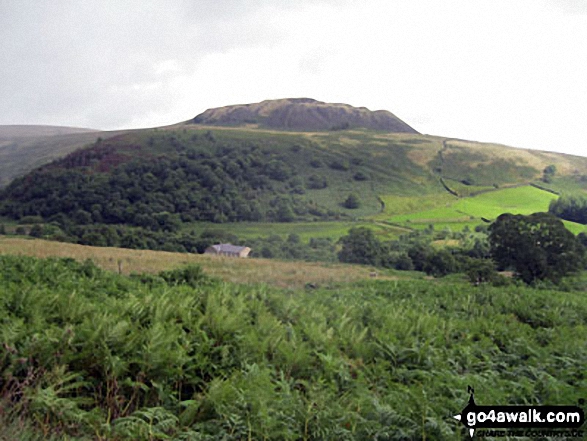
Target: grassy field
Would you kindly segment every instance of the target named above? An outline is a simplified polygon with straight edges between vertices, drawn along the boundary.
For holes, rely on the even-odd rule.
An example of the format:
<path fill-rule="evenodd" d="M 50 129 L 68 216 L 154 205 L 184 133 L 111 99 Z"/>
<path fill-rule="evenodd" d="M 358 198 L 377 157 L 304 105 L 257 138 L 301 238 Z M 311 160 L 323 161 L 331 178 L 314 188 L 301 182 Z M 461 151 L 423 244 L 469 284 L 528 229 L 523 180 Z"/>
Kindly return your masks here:
<path fill-rule="evenodd" d="M 554 194 L 529 185 L 515 187 L 484 192 L 475 196 L 458 198 L 448 193 L 420 196 L 408 196 L 386 195 L 380 198 L 384 204 L 384 212 L 371 216 L 366 216 L 366 220 L 330 222 L 257 223 L 235 223 L 229 224 L 195 223 L 185 227 L 188 229 L 218 231 L 232 233 L 241 238 L 252 238 L 274 234 L 285 237 L 291 233 L 298 234 L 303 241 L 307 241 L 311 238 L 329 238 L 336 240 L 346 234 L 351 227 L 366 227 L 372 229 L 381 238 L 395 238 L 411 229 L 422 229 L 431 224 L 438 230 L 449 228 L 454 231 L 459 231 L 466 227 L 472 229 L 476 226 L 485 223 L 482 218 L 492 220 L 503 213 L 526 214 L 547 211 L 550 201 L 558 197 Z M 573 222 L 564 221 L 566 227 L 575 234 L 583 231 L 587 231 L 587 227 Z"/>
<path fill-rule="evenodd" d="M 373 269 L 365 266 L 340 264 L 293 262 L 287 262 L 271 259 L 238 259 L 225 257 L 156 251 L 87 246 L 32 239 L 13 238 L 0 236 L 0 255 L 22 255 L 42 258 L 55 257 L 69 257 L 81 262 L 89 259 L 103 269 L 124 274 L 139 273 L 157 273 L 188 264 L 198 264 L 209 274 L 228 282 L 251 284 L 260 282 L 279 287 L 296 288 L 304 287 L 308 283 L 319 285 L 337 283 L 347 283 L 370 278 L 371 272 L 377 271 L 379 278 L 388 278 L 409 277 L 410 273 L 402 272 L 400 276 L 390 270 Z"/>
<path fill-rule="evenodd" d="M 549 203 L 558 196 L 549 192 L 528 185 L 487 192 L 471 197 L 457 199 L 453 197 L 441 199 L 427 204 L 443 205 L 432 208 L 405 214 L 394 215 L 387 218 L 390 222 L 412 228 L 424 228 L 431 224 L 437 229 L 450 228 L 454 231 L 462 230 L 466 226 L 473 228 L 477 225 L 484 223 L 483 218 L 491 221 L 503 213 L 526 214 L 548 211 Z M 567 228 L 576 234 L 582 231 L 587 231 L 587 226 L 565 221 Z M 407 198 L 407 202 L 403 207 L 413 207 L 419 203 L 425 208 L 427 198 L 420 200 Z"/>
<path fill-rule="evenodd" d="M 348 230 L 354 227 L 364 227 L 372 229 L 379 238 L 394 238 L 408 231 L 407 229 L 370 221 L 333 221 L 329 222 L 302 222 L 280 223 L 258 223 L 250 222 L 228 223 L 222 224 L 201 222 L 188 224 L 184 227 L 187 230 L 228 233 L 236 235 L 240 239 L 266 237 L 272 235 L 277 235 L 284 238 L 291 234 L 297 234 L 303 242 L 307 242 L 312 238 L 329 238 L 336 241 L 341 237 L 348 234 Z"/>

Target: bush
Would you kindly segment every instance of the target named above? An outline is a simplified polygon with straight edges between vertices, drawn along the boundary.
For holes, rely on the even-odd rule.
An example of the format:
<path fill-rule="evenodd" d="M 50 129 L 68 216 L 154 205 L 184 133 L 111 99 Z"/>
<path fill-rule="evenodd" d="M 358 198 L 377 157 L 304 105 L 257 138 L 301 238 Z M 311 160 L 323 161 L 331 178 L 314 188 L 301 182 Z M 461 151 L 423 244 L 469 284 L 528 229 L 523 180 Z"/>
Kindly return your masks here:
<path fill-rule="evenodd" d="M 207 276 L 199 265 L 188 265 L 186 267 L 165 271 L 159 273 L 159 277 L 163 278 L 169 285 L 187 285 L 191 287 L 195 287 L 208 284 L 211 279 Z"/>
<path fill-rule="evenodd" d="M 43 218 L 40 216 L 25 216 L 21 218 L 20 219 L 18 223 L 21 225 L 32 224 L 39 224 L 44 222 Z"/>
<path fill-rule="evenodd" d="M 424 264 L 423 268 L 426 273 L 434 276 L 435 277 L 441 277 L 458 271 L 458 263 L 450 251 L 446 250 L 440 250 L 433 253 Z"/>
<path fill-rule="evenodd" d="M 339 160 L 332 160 L 329 165 L 331 169 L 342 171 L 348 171 L 350 167 L 347 161 Z"/>
<path fill-rule="evenodd" d="M 498 274 L 496 270 L 492 261 L 488 260 L 475 259 L 471 259 L 466 265 L 465 272 L 470 282 L 477 285 L 481 283 L 489 283 L 493 282 L 497 280 Z"/>
<path fill-rule="evenodd" d="M 386 251 L 379 240 L 375 236 L 372 230 L 364 227 L 351 228 L 348 235 L 341 238 L 340 241 L 342 248 L 338 255 L 341 262 L 350 263 L 368 264 L 376 266 L 382 266 L 382 262 L 386 257 Z"/>
<path fill-rule="evenodd" d="M 34 224 L 31 228 L 29 234 L 32 237 L 39 238 L 43 236 L 44 234 L 44 228 L 39 224 Z"/>
<path fill-rule="evenodd" d="M 344 202 L 343 206 L 348 209 L 355 209 L 359 208 L 360 204 L 359 198 L 356 194 L 352 193 L 351 193 Z"/>
<path fill-rule="evenodd" d="M 356 173 L 355 174 L 353 177 L 356 181 L 365 181 L 369 179 L 368 175 L 360 171 Z"/>
<path fill-rule="evenodd" d="M 325 177 L 316 175 L 311 175 L 308 179 L 308 185 L 307 183 L 308 188 L 313 189 L 322 189 L 327 187 L 328 183 Z"/>

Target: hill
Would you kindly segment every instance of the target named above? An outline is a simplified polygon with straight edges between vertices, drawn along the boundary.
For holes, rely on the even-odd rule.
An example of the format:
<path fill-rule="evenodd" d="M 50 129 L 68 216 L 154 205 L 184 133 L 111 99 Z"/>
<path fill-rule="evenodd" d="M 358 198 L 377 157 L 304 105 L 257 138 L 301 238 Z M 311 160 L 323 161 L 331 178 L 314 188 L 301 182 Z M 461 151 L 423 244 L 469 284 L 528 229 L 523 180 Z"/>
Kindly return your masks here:
<path fill-rule="evenodd" d="M 26 125 L 0 125 L 0 187 L 5 186 L 15 178 L 25 174 L 31 170 L 94 142 L 98 136 L 106 137 L 105 132 L 90 129 L 54 126 Z"/>
<path fill-rule="evenodd" d="M 93 129 L 62 126 L 40 125 L 0 125 L 0 139 L 11 138 L 32 137 L 49 136 L 73 134 L 95 132 L 100 131 Z"/>
<path fill-rule="evenodd" d="M 395 235 L 410 229 L 438 222 L 459 228 L 475 225 L 509 208 L 495 201 L 498 192 L 510 187 L 533 185 L 548 186 L 549 190 L 538 191 L 536 204 L 532 198 L 522 198 L 530 204 L 515 207 L 523 212 L 547 205 L 559 189 L 582 189 L 587 181 L 587 158 L 411 133 L 394 133 L 364 129 L 306 131 L 280 130 L 258 127 L 233 127 L 196 124 L 192 121 L 162 128 L 106 133 L 90 145 L 36 169 L 14 181 L 0 193 L 0 215 L 17 220 L 51 223 L 58 230 L 57 236 L 87 244 L 177 250 L 201 249 L 193 237 L 212 225 L 228 224 L 221 231 L 239 235 L 242 228 L 267 236 L 284 228 L 273 228 L 275 222 L 287 224 L 290 233 L 300 232 L 307 241 L 309 230 L 318 236 L 336 239 L 353 224 L 371 225 L 384 235 Z M 279 100 L 244 106 L 265 116 L 293 100 Z M 490 211 L 461 201 L 473 200 L 489 192 L 495 193 Z M 549 184 L 542 182 L 544 168 L 551 167 L 557 171 Z M 328 106 L 313 100 L 301 99 L 293 103 L 305 106 Z M 95 137 L 96 133 L 54 135 L 48 139 L 86 136 Z M 424 211 L 421 216 L 402 215 Z"/>
<path fill-rule="evenodd" d="M 288 98 L 290 99 L 268 100 L 256 104 L 234 105 L 210 109 L 197 116 L 191 122 L 195 124 L 234 126 L 251 126 L 283 130 L 311 131 L 334 130 L 361 128 L 388 132 L 409 133 L 419 133 L 387 110 L 371 111 L 363 107 L 359 108 L 344 104 L 338 104 L 326 103 L 308 98 Z"/>

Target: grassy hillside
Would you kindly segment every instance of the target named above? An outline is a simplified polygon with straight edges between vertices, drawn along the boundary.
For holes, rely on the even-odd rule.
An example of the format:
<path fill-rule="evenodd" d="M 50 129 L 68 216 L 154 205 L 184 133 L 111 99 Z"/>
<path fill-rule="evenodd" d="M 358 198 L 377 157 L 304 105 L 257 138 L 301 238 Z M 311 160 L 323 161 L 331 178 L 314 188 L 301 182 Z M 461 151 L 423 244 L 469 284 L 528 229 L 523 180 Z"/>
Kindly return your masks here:
<path fill-rule="evenodd" d="M 345 219 L 350 220 L 378 213 L 382 209 L 379 194 L 394 193 L 413 195 L 445 192 L 428 170 L 409 158 L 410 139 L 402 137 L 370 140 L 369 133 L 360 132 L 341 135 L 322 133 L 316 135 L 250 131 L 169 129 L 157 131 L 141 131 L 104 140 L 87 149 L 78 151 L 15 182 L 8 187 L 3 197 L 5 214 L 16 218 L 29 215 L 40 215 L 49 220 L 62 213 L 77 224 L 82 217 L 93 223 L 127 223 L 144 227 L 156 213 L 170 213 L 184 221 L 296 221 Z M 344 202 L 352 192 L 361 200 L 357 209 L 344 208 Z"/>
<path fill-rule="evenodd" d="M 114 135 L 114 132 L 101 132 L 96 130 L 53 126 L 12 126 L 0 125 L 0 188 L 6 186 L 15 178 L 23 175 L 35 168 L 41 166 L 83 147 L 95 142 L 98 137 L 106 138 Z"/>
<path fill-rule="evenodd" d="M 86 133 L 94 133 L 100 131 L 93 129 L 62 126 L 38 125 L 0 125 L 0 138 L 4 139 L 9 138 L 36 137 L 75 134 Z"/>
<path fill-rule="evenodd" d="M 436 163 L 443 144 L 439 138 L 407 134 L 381 134 L 359 131 L 329 133 L 321 132 L 300 134 L 238 129 L 197 129 L 189 128 L 153 131 L 139 131 L 108 140 L 87 150 L 76 152 L 67 161 L 63 160 L 36 173 L 35 179 L 65 169 L 76 169 L 84 173 L 93 172 L 109 176 L 115 168 L 131 161 L 150 161 L 154 158 L 180 158 L 191 151 L 201 155 L 204 151 L 216 159 L 248 157 L 254 148 L 269 160 L 281 161 L 287 170 L 283 178 L 270 177 L 275 188 L 268 193 L 280 193 L 291 199 L 292 194 L 305 204 L 353 217 L 373 215 L 381 211 L 381 198 L 392 196 L 406 196 L 445 195 L 447 191 L 439 179 L 444 179 L 449 188 L 456 179 L 466 180 L 472 169 L 482 169 L 484 173 L 478 174 L 479 184 L 503 185 L 524 183 L 540 177 L 543 168 L 552 161 L 563 174 L 573 162 L 573 173 L 587 173 L 587 158 L 575 158 L 560 154 L 545 158 L 542 153 L 500 147 L 499 154 L 511 159 L 505 172 L 503 160 L 497 158 L 496 147 L 489 145 L 484 153 L 475 153 L 476 162 L 464 167 L 462 157 L 457 161 L 454 154 L 445 154 L 442 169 Z M 350 192 L 356 193 L 362 202 L 357 210 L 343 209 L 342 204 Z M 477 144 L 467 144 L 468 148 L 480 148 Z M 104 145 L 111 147 L 106 153 Z M 205 134 L 213 134 L 208 140 Z M 178 211 L 177 205 L 170 211 Z M 474 186 L 483 189 L 488 187 Z"/>
<path fill-rule="evenodd" d="M 237 441 L 245 439 L 314 440 L 415 439 L 438 440 L 462 439 L 469 435 L 451 416 L 461 412 L 468 400 L 467 387 L 472 385 L 478 405 L 575 405 L 587 390 L 584 367 L 587 362 L 587 348 L 579 337 L 587 330 L 587 308 L 584 292 L 564 292 L 518 287 L 472 287 L 458 282 L 402 281 L 374 281 L 329 288 L 284 291 L 266 286 L 245 286 L 213 281 L 195 269 L 133 278 L 103 272 L 89 263 L 79 264 L 71 260 L 38 260 L 22 257 L 0 256 L 0 337 L 4 350 L 0 356 L 0 439 L 24 440 L 58 438 L 126 440 L 184 439 Z"/>
<path fill-rule="evenodd" d="M 558 196 L 547 191 L 529 185 L 486 192 L 473 197 L 459 198 L 453 197 L 443 202 L 439 202 L 442 206 L 426 210 L 416 211 L 406 214 L 388 216 L 387 219 L 394 224 L 415 228 L 425 228 L 432 223 L 437 228 L 449 227 L 454 231 L 462 230 L 466 225 L 470 228 L 493 220 L 503 213 L 522 214 L 528 214 L 548 211 L 549 203 Z M 576 234 L 582 231 L 587 231 L 587 226 L 565 221 L 565 226 Z M 384 214 L 377 217 L 384 218 Z"/>
<path fill-rule="evenodd" d="M 364 227 L 372 229 L 378 237 L 393 238 L 410 231 L 410 229 L 373 221 L 366 220 L 364 221 L 328 221 L 276 223 L 252 222 L 225 223 L 221 224 L 200 222 L 185 225 L 186 230 L 194 229 L 212 233 L 216 232 L 236 235 L 238 238 L 249 239 L 271 235 L 275 235 L 285 238 L 292 234 L 298 235 L 303 242 L 307 242 L 313 238 L 326 238 L 336 240 L 347 234 L 349 229 L 356 227 Z"/>
<path fill-rule="evenodd" d="M 43 166 L 12 182 L 0 195 L 0 214 L 15 220 L 35 216 L 57 228 L 58 236 L 81 243 L 163 248 L 160 235 L 167 233 L 190 233 L 213 229 L 233 233 L 242 238 L 296 233 L 306 241 L 313 237 L 338 239 L 352 226 L 367 226 L 383 237 L 395 237 L 408 229 L 424 227 L 432 223 L 438 228 L 460 229 L 475 226 L 506 211 L 521 213 L 546 210 L 552 193 L 523 187 L 541 181 L 546 167 L 556 168 L 556 176 L 544 188 L 581 191 L 587 181 L 587 158 L 408 133 L 394 133 L 353 127 L 338 127 L 334 130 L 291 131 L 263 128 L 264 124 L 250 122 L 235 128 L 248 112 L 271 121 L 275 111 L 286 118 L 297 114 L 287 106 L 323 109 L 309 119 L 318 120 L 324 109 L 340 116 L 351 110 L 370 115 L 369 110 L 305 100 L 293 102 L 287 100 L 210 110 L 205 118 L 162 128 L 108 134 L 89 146 Z M 0 148 L 1 163 L 0 179 L 9 179 L 35 164 L 42 163 L 82 144 L 96 134 L 86 133 L 37 137 L 20 133 L 20 141 Z M 119 239 L 103 240 L 97 230 L 102 225 L 118 229 L 130 227 L 134 230 L 112 233 Z M 234 119 L 228 126 L 204 125 L 223 122 L 229 116 Z M 567 224 L 575 232 L 583 231 L 583 226 Z M 139 228 L 147 239 L 135 237 Z"/>

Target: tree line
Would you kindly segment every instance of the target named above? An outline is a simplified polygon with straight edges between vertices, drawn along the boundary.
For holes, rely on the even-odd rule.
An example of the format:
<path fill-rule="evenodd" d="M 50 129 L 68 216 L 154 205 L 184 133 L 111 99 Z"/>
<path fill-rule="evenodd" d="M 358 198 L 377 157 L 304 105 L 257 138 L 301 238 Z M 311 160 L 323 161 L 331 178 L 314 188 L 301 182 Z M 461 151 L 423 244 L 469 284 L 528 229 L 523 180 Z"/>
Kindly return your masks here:
<path fill-rule="evenodd" d="M 13 182 L 0 193 L 0 214 L 18 219 L 24 216 L 38 215 L 49 221 L 68 222 L 78 225 L 101 224 L 123 224 L 145 228 L 154 231 L 177 231 L 183 223 L 196 221 L 223 222 L 254 221 L 290 222 L 295 220 L 334 219 L 342 214 L 324 208 L 301 196 L 309 189 L 326 188 L 328 184 L 327 179 L 316 174 L 305 178 L 301 177 L 294 164 L 277 150 L 263 148 L 255 144 L 232 141 L 221 143 L 209 137 L 196 138 L 191 144 L 166 141 L 171 150 L 161 154 L 149 153 L 146 147 L 127 145 L 117 149 L 114 141 L 99 141 L 91 148 L 78 151 Z"/>
<path fill-rule="evenodd" d="M 503 282 L 503 278 L 497 275 L 497 270 L 512 270 L 519 279 L 528 284 L 541 280 L 547 280 L 556 283 L 560 282 L 563 276 L 585 268 L 585 248 L 587 237 L 583 234 L 576 237 L 566 229 L 561 221 L 550 213 L 536 213 L 529 215 L 502 214 L 489 226 L 485 237 L 477 238 L 467 246 L 435 248 L 431 245 L 433 230 L 410 236 L 403 240 L 381 242 L 369 228 L 355 228 L 350 230 L 348 235 L 341 239 L 342 247 L 338 257 L 343 262 L 367 264 L 389 268 L 419 270 L 434 276 L 443 276 L 451 273 L 465 272 L 472 282 Z"/>
<path fill-rule="evenodd" d="M 549 212 L 562 219 L 582 224 L 587 224 L 587 198 L 580 195 L 562 195 L 562 196 L 550 202 Z"/>

